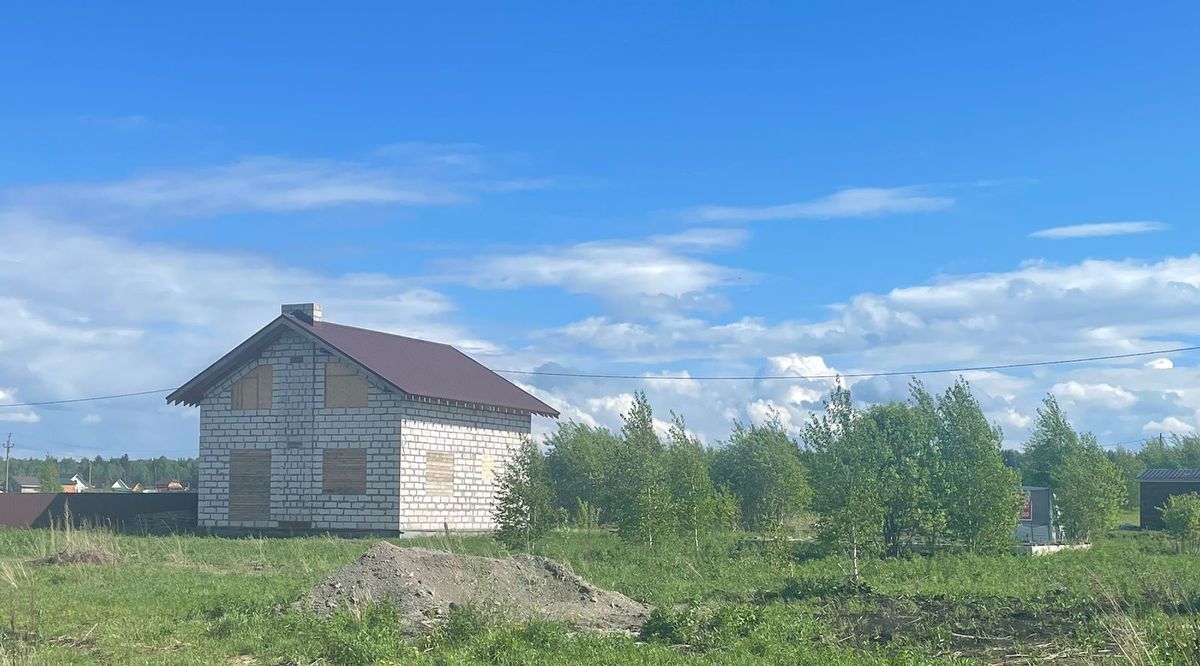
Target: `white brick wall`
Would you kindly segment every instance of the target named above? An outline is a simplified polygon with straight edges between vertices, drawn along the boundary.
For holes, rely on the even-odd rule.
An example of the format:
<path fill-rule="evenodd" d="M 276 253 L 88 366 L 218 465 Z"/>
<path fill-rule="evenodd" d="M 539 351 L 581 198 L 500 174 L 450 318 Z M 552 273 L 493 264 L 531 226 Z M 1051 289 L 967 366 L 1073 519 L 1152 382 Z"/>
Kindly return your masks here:
<path fill-rule="evenodd" d="M 260 356 L 209 390 L 200 405 L 200 435 L 199 524 L 204 527 L 271 528 L 285 522 L 309 522 L 314 529 L 404 530 L 408 531 L 441 530 L 444 523 L 452 530 L 485 530 L 494 527 L 491 514 L 495 491 L 494 480 L 484 473 L 485 459 L 492 462 L 497 479 L 521 437 L 530 433 L 530 414 L 402 396 L 369 379 L 367 408 L 324 408 L 324 363 L 332 357 L 300 333 L 287 332 Z M 272 450 L 271 520 L 249 523 L 228 521 L 229 450 L 241 448 L 260 448 Z M 367 448 L 367 486 L 365 495 L 322 495 L 322 449 L 336 447 Z M 271 410 L 231 411 L 231 387 L 237 379 L 263 362 L 273 365 L 273 394 Z M 425 490 L 425 451 L 444 451 L 454 455 L 454 491 L 451 497 L 430 497 Z"/>
<path fill-rule="evenodd" d="M 489 530 L 495 527 L 492 515 L 496 482 L 522 438 L 530 433 L 530 415 L 492 411 L 414 398 L 404 402 L 405 411 L 402 425 L 401 488 L 400 526 L 402 530 L 420 531 L 449 529 L 454 530 Z M 426 491 L 425 463 L 428 450 L 451 453 L 454 458 L 454 494 L 449 497 L 430 496 Z M 484 460 L 490 457 L 493 465 L 492 474 L 484 475 Z"/>

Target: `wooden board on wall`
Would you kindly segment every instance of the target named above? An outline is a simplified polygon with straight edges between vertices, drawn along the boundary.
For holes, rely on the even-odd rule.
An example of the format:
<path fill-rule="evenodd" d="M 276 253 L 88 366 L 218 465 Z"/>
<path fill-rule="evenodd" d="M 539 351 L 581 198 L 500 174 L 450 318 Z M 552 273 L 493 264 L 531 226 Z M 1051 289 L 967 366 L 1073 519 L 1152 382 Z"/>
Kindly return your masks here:
<path fill-rule="evenodd" d="M 266 449 L 240 449 L 230 451 L 229 499 L 229 521 L 263 521 L 270 520 L 271 457 L 271 451 Z"/>
<path fill-rule="evenodd" d="M 448 452 L 428 451 L 426 455 L 426 464 L 425 475 L 427 496 L 449 496 L 453 495 L 454 471 L 454 455 Z"/>
<path fill-rule="evenodd" d="M 362 448 L 330 448 L 323 451 L 323 474 L 322 479 L 323 493 L 328 494 L 361 495 L 366 493 L 366 472 L 367 450 Z"/>
<path fill-rule="evenodd" d="M 368 384 L 365 378 L 353 369 L 333 359 L 326 364 L 325 391 L 325 407 L 330 408 L 357 408 L 368 407 Z"/>

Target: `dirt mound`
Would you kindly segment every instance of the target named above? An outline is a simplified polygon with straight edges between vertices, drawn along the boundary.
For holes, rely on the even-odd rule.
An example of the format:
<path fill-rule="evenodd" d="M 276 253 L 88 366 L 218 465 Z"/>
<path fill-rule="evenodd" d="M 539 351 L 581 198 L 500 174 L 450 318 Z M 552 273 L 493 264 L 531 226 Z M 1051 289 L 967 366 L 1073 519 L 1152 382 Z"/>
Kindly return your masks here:
<path fill-rule="evenodd" d="M 108 565 L 119 563 L 120 559 L 114 553 L 96 549 L 86 549 L 82 550 L 64 550 L 35 561 L 34 564 L 45 565 L 64 565 L 85 564 Z"/>
<path fill-rule="evenodd" d="M 419 548 L 401 548 L 387 542 L 379 542 L 357 560 L 316 585 L 305 600 L 314 611 L 323 612 L 367 602 L 390 602 L 396 604 L 417 628 L 430 628 L 454 606 L 469 605 L 488 613 L 515 620 L 542 618 L 568 622 L 580 628 L 601 631 L 623 630 L 636 632 L 646 620 L 650 608 L 623 595 L 595 587 L 555 561 L 540 557 L 519 555 L 511 558 L 499 559 L 462 555 Z"/>

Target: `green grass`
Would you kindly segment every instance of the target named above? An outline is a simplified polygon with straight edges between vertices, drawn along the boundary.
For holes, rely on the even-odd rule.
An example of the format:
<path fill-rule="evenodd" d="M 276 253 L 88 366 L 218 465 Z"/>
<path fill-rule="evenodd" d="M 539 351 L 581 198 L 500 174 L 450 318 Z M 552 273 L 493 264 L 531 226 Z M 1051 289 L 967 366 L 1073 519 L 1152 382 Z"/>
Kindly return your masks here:
<path fill-rule="evenodd" d="M 739 546 L 738 534 L 715 535 L 697 553 L 687 545 L 650 551 L 624 544 L 606 532 L 566 532 L 553 535 L 539 549 L 593 582 L 660 607 L 640 637 L 581 635 L 553 623 L 506 624 L 464 608 L 433 636 L 411 641 L 393 608 L 370 607 L 321 619 L 291 606 L 319 580 L 362 554 L 375 540 L 330 538 L 244 539 L 115 536 L 106 533 L 0 530 L 0 663 L 269 664 L 469 663 L 744 664 L 760 663 L 915 664 L 994 657 L 1002 652 L 1117 663 L 1197 663 L 1200 635 L 1200 564 L 1194 556 L 1178 555 L 1156 534 L 1117 533 L 1088 550 L 1043 557 L 944 555 L 864 563 L 865 590 L 849 585 L 845 560 L 819 554 L 802 544 L 790 553 Z M 119 564 L 34 566 L 30 562 L 69 548 L 106 550 L 120 557 Z M 471 554 L 500 555 L 502 549 L 484 537 L 395 541 Z"/>

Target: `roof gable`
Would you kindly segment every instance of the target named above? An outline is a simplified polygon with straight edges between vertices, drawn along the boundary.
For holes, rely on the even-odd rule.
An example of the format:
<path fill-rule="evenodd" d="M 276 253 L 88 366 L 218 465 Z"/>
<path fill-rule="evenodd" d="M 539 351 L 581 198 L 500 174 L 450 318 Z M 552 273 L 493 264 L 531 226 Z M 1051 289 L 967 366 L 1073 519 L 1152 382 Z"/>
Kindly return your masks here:
<path fill-rule="evenodd" d="M 412 395 L 515 410 L 557 417 L 557 411 L 450 345 L 366 329 L 320 321 L 315 322 L 284 313 L 166 398 L 168 402 L 197 405 L 207 390 L 234 370 L 255 357 L 285 329 L 296 330 L 315 339 L 355 363 L 401 392 Z"/>

